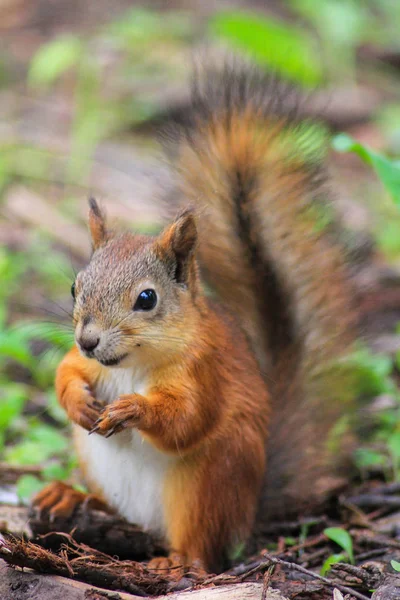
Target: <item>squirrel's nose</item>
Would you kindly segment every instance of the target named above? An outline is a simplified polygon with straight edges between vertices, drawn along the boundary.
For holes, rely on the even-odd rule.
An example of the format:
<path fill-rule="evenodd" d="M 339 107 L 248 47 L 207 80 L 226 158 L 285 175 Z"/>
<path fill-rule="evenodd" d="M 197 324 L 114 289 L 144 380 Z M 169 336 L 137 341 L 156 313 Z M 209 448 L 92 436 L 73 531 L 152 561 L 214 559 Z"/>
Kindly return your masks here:
<path fill-rule="evenodd" d="M 81 336 L 79 340 L 79 344 L 84 351 L 91 352 L 98 346 L 100 339 L 98 336 L 92 335 L 94 336 Z"/>

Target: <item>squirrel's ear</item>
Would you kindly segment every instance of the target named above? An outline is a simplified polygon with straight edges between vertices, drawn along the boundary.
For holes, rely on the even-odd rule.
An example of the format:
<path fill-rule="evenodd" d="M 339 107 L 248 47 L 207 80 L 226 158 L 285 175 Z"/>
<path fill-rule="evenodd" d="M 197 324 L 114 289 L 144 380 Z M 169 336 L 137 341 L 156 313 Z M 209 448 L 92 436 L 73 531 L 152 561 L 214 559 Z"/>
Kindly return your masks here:
<path fill-rule="evenodd" d="M 92 242 L 92 246 L 94 250 L 101 246 L 107 239 L 108 235 L 106 224 L 106 219 L 104 214 L 101 210 L 97 202 L 94 198 L 89 198 L 89 228 Z"/>
<path fill-rule="evenodd" d="M 190 267 L 197 243 L 197 229 L 194 214 L 191 209 L 187 209 L 177 217 L 175 221 L 162 233 L 159 242 L 160 246 L 167 256 L 172 256 L 174 260 L 174 277 L 178 283 L 188 283 L 190 272 Z"/>

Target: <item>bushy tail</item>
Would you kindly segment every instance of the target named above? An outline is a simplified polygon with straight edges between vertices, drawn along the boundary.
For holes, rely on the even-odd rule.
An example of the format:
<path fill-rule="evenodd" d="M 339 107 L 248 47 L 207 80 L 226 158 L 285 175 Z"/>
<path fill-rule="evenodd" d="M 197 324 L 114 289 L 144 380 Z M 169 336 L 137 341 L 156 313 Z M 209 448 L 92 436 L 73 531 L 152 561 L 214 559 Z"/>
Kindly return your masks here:
<path fill-rule="evenodd" d="M 192 107 L 183 120 L 171 128 L 178 189 L 185 203 L 190 202 L 200 210 L 200 257 L 208 282 L 241 323 L 256 355 L 273 399 L 273 414 L 268 445 L 268 471 L 262 512 L 272 515 L 279 508 L 298 508 L 318 493 L 327 462 L 326 442 L 330 432 L 344 408 L 345 387 L 338 364 L 352 343 L 354 316 L 351 293 L 342 246 L 338 245 L 329 192 L 321 160 L 322 148 L 321 130 L 299 119 L 296 113 L 299 103 L 293 92 L 272 78 L 245 66 L 229 65 L 196 78 L 193 88 Z"/>

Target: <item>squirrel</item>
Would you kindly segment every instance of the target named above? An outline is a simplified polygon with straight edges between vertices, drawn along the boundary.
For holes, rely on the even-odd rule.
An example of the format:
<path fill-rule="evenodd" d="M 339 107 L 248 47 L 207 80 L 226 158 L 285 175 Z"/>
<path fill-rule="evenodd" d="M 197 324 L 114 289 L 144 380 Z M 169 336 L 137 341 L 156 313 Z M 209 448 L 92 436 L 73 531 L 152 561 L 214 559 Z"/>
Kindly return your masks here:
<path fill-rule="evenodd" d="M 90 199 L 89 224 L 93 252 L 89 264 L 79 272 L 73 285 L 75 344 L 59 365 L 56 376 L 56 396 L 70 418 L 81 471 L 96 504 L 109 506 L 128 520 L 165 537 L 171 554 L 149 562 L 152 568 L 199 565 L 207 571 L 219 572 L 233 548 L 250 537 L 256 519 L 271 518 L 281 509 L 295 510 L 312 504 L 330 461 L 325 442 L 343 407 L 338 364 L 350 349 L 354 338 L 353 292 L 344 251 L 331 222 L 330 192 L 320 151 L 309 137 L 310 127 L 296 112 L 297 102 L 285 86 L 258 70 L 231 64 L 196 77 L 189 112 L 170 121 L 166 137 L 174 170 L 174 200 L 185 208 L 156 238 L 111 229 L 97 201 Z M 53 515 L 70 514 L 86 495 L 56 481 L 39 493 L 33 504 Z M 214 294 L 204 292 L 203 279 Z"/>

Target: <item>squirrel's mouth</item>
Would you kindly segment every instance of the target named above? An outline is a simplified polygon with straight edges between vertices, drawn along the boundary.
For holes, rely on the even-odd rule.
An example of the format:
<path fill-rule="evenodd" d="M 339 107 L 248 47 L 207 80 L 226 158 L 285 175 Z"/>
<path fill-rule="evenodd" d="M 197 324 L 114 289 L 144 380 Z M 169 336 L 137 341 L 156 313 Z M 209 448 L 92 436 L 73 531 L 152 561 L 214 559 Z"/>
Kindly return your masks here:
<path fill-rule="evenodd" d="M 129 355 L 126 353 L 122 355 L 120 355 L 120 356 L 108 359 L 101 359 L 96 357 L 98 361 L 99 362 L 104 366 L 115 366 L 117 365 Z"/>

